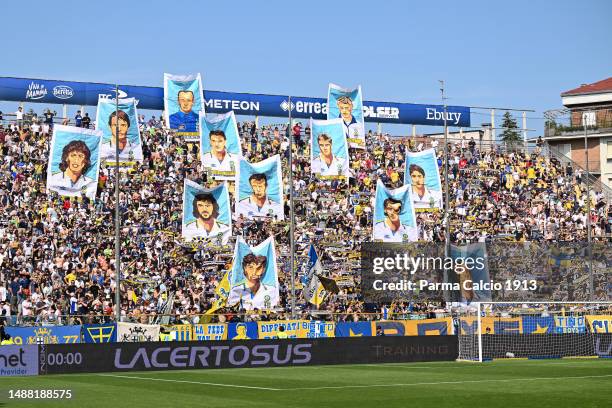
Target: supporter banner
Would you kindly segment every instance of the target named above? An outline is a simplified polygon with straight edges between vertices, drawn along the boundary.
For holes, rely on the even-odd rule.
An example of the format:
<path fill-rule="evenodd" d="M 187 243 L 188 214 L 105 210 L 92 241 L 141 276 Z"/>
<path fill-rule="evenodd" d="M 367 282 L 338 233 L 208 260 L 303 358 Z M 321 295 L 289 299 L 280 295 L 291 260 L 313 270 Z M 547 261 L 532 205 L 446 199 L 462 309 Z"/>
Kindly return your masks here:
<path fill-rule="evenodd" d="M 446 301 L 457 302 L 465 305 L 475 302 L 480 302 L 491 301 L 492 296 L 491 291 L 486 285 L 491 281 L 487 260 L 486 243 L 474 243 L 467 245 L 460 246 L 450 245 L 450 256 L 454 261 L 453 266 L 455 270 L 448 270 L 445 277 L 444 281 L 448 283 L 459 284 L 461 290 L 455 291 L 445 291 Z"/>
<path fill-rule="evenodd" d="M 116 324 L 95 324 L 93 325 L 83 325 L 82 329 L 83 343 L 105 343 L 116 342 L 117 335 Z"/>
<path fill-rule="evenodd" d="M 585 316 L 554 316 L 555 328 L 555 333 L 586 333 Z"/>
<path fill-rule="evenodd" d="M 5 345 L 0 347 L 0 377 L 13 376 L 30 376 L 39 375 L 39 353 L 38 346 L 34 345 Z M 4 400 L 8 397 L 5 393 L 2 400 Z"/>
<path fill-rule="evenodd" d="M 586 318 L 588 322 L 590 329 L 592 333 L 612 333 L 612 315 L 587 315 Z"/>
<path fill-rule="evenodd" d="M 328 90 L 327 108 L 328 106 L 327 119 L 334 119 L 338 118 L 342 119 L 343 130 L 346 139 L 352 148 L 356 148 L 365 149 L 365 137 L 364 114 L 361 85 L 354 89 L 346 89 L 330 82 Z"/>
<path fill-rule="evenodd" d="M 341 338 L 317 339 L 254 340 L 232 341 L 190 342 L 117 343 L 96 345 L 92 344 L 70 345 L 53 345 L 41 347 L 39 354 L 39 374 L 52 374 L 138 371 L 231 368 L 316 365 L 333 364 L 372 364 L 429 361 L 454 361 L 458 355 L 458 345 L 456 336 L 406 336 L 404 337 L 376 337 L 345 339 Z M 73 359 L 63 358 L 59 364 L 57 357 L 72 355 Z"/>
<path fill-rule="evenodd" d="M 341 179 L 350 177 L 349 168 L 349 157 L 347 141 L 344 132 L 342 118 L 329 120 L 310 120 L 311 136 L 310 145 L 311 172 L 320 178 L 325 179 Z"/>
<path fill-rule="evenodd" d="M 489 316 L 481 318 L 482 334 L 523 334 L 523 327 L 522 325 L 523 321 L 521 317 L 492 317 Z M 477 334 L 478 322 L 476 317 L 462 317 L 459 321 L 461 334 L 464 335 Z"/>
<path fill-rule="evenodd" d="M 143 161 L 142 145 L 138 123 L 138 117 L 136 105 L 137 103 L 134 98 L 124 99 L 120 99 L 117 107 L 115 100 L 100 98 L 98 103 L 96 117 L 96 128 L 102 132 L 102 142 L 100 146 L 100 158 L 102 162 L 107 162 L 116 163 L 116 145 L 118 139 L 119 149 L 118 161 L 124 165 L 129 165 Z M 118 121 L 118 136 L 116 135 L 117 131 L 117 119 Z"/>
<path fill-rule="evenodd" d="M 17 345 L 55 344 L 71 343 L 81 343 L 81 325 L 74 326 L 55 326 L 33 327 L 13 327 L 9 326 L 5 327 L 6 333 L 10 335 L 13 341 Z"/>
<path fill-rule="evenodd" d="M 117 342 L 134 342 L 155 341 L 159 341 L 160 325 L 150 325 L 135 323 L 129 323 L 119 322 L 117 325 Z"/>
<path fill-rule="evenodd" d="M 210 113 L 224 113 L 232 109 L 237 115 L 255 115 L 265 117 L 287 117 L 290 108 L 294 118 L 302 118 L 327 119 L 327 101 L 323 98 L 316 98 L 292 96 L 290 105 L 287 96 L 211 91 L 204 92 L 206 110 Z M 0 77 L 0 100 L 20 102 L 32 102 L 96 106 L 100 96 L 110 99 L 114 99 L 117 93 L 114 84 L 90 83 L 80 82 Z M 431 105 L 389 102 L 364 101 L 363 114 L 366 122 L 444 126 L 444 109 L 442 105 Z M 139 100 L 139 109 L 164 110 L 164 89 L 159 87 L 119 85 L 119 98 L 133 97 Z M 448 106 L 446 116 L 449 126 L 462 127 L 470 127 L 470 107 Z"/>
<path fill-rule="evenodd" d="M 366 337 L 371 336 L 376 333 L 372 331 L 372 322 L 366 322 L 360 321 L 358 322 L 340 322 L 336 323 L 335 336 L 338 337 Z"/>
<path fill-rule="evenodd" d="M 272 339 L 277 338 L 282 326 L 288 338 L 316 338 L 335 337 L 335 323 L 331 322 L 312 321 L 300 320 L 288 320 L 282 321 L 257 322 L 258 326 L 259 339 Z"/>
<path fill-rule="evenodd" d="M 213 178 L 220 180 L 234 180 L 238 163 L 238 159 L 242 154 L 240 139 L 236 119 L 233 111 L 222 115 L 218 115 L 209 121 L 203 112 L 200 115 L 200 147 L 201 161 L 203 166 L 211 170 Z"/>
<path fill-rule="evenodd" d="M 373 241 L 392 242 L 410 242 L 418 240 L 418 231 L 416 223 L 416 217 L 409 186 L 404 186 L 393 190 L 387 189 L 379 178 L 376 185 L 375 205 L 373 223 L 373 232 L 372 237 Z"/>
<path fill-rule="evenodd" d="M 306 301 L 319 307 L 327 295 L 323 285 L 319 279 L 318 275 L 322 274 L 323 270 L 321 263 L 314 247 L 315 246 L 311 244 L 309 251 L 309 259 L 307 265 L 307 271 L 303 275 L 302 280 L 303 290 L 303 296 Z"/>
<path fill-rule="evenodd" d="M 451 317 L 444 317 L 444 318 L 416 320 L 411 320 L 405 321 L 406 330 L 405 335 L 412 336 L 427 336 L 454 335 L 454 330 L 453 321 Z"/>
<path fill-rule="evenodd" d="M 249 163 L 245 158 L 240 158 L 236 176 L 236 185 L 238 190 L 235 194 L 235 212 L 237 216 L 243 215 L 246 219 L 254 219 L 258 217 L 274 217 L 275 220 L 280 221 L 284 220 L 283 194 L 283 187 L 280 156 L 276 155 L 257 163 Z"/>
<path fill-rule="evenodd" d="M 270 237 L 255 247 L 249 246 L 242 237 L 238 237 L 233 258 L 233 263 L 230 275 L 230 290 L 227 302 L 228 306 L 239 305 L 241 310 L 250 310 L 259 309 L 270 310 L 279 303 L 279 290 L 278 273 L 274 239 Z"/>
<path fill-rule="evenodd" d="M 227 330 L 227 340 L 250 340 L 258 338 L 258 327 L 257 322 L 246 322 L 244 323 L 229 323 Z"/>
<path fill-rule="evenodd" d="M 193 326 L 193 331 L 195 339 L 199 341 L 206 340 L 227 340 L 227 324 L 223 323 L 219 323 L 215 324 L 198 324 Z"/>
<path fill-rule="evenodd" d="M 221 280 L 217 285 L 215 289 L 215 293 L 216 297 L 211 307 L 207 310 L 205 314 L 209 315 L 222 308 L 226 305 L 230 289 L 230 282 L 229 277 L 231 270 L 226 270 Z"/>
<path fill-rule="evenodd" d="M 176 325 L 161 325 L 160 331 L 164 332 L 165 331 L 168 335 L 169 340 L 174 341 L 190 341 L 194 339 L 193 332 L 193 326 L 190 324 L 178 324 Z"/>
<path fill-rule="evenodd" d="M 103 134 L 99 131 L 68 126 L 54 125 L 47 171 L 47 190 L 55 192 L 63 196 L 74 196 L 78 197 L 84 194 L 92 200 L 96 197 L 100 159 L 100 146 Z"/>
<path fill-rule="evenodd" d="M 549 317 L 533 316 L 527 315 L 522 317 L 522 334 L 549 334 L 556 333 L 555 323 L 555 319 L 553 317 Z"/>
<path fill-rule="evenodd" d="M 205 108 L 201 75 L 199 73 L 194 75 L 175 75 L 164 73 L 164 114 L 166 126 L 171 129 L 176 131 L 176 135 L 181 136 L 187 139 L 197 140 L 199 133 L 199 115 L 205 114 Z"/>
<path fill-rule="evenodd" d="M 228 187 L 225 182 L 212 189 L 207 189 L 185 178 L 184 183 L 183 202 L 182 235 L 185 240 L 190 241 L 194 239 L 204 239 L 212 241 L 220 245 L 226 245 L 231 235 L 231 216 Z"/>
<path fill-rule="evenodd" d="M 437 158 L 434 149 L 428 149 L 420 152 L 407 152 L 406 157 L 406 163 L 404 177 L 404 183 L 411 186 L 414 205 L 417 210 L 428 210 L 441 209 L 443 206 L 442 189 Z"/>

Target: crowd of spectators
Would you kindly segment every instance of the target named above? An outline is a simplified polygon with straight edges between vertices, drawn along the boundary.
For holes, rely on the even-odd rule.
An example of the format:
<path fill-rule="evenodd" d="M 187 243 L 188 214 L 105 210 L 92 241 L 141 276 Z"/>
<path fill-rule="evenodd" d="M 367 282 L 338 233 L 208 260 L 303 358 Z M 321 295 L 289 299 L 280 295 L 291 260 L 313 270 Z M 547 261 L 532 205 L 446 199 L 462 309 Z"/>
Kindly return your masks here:
<path fill-rule="evenodd" d="M 0 312 L 9 322 L 23 324 L 94 323 L 113 319 L 116 286 L 114 225 L 115 185 L 114 169 L 101 165 L 97 198 L 64 198 L 46 191 L 46 173 L 53 113 L 49 111 L 32 121 L 24 117 L 4 122 L 0 128 L 0 266 Z M 267 319 L 287 317 L 290 302 L 289 223 L 272 220 L 250 221 L 241 217 L 233 220 L 234 237 L 240 235 L 251 244 L 257 244 L 272 234 L 277 242 L 281 303 L 276 311 L 246 311 L 223 309 L 213 316 L 204 315 L 215 299 L 215 288 L 232 261 L 233 247 L 186 243 L 180 238 L 183 178 L 211 187 L 216 183 L 200 165 L 197 144 L 182 141 L 165 130 L 161 118 L 139 119 L 143 145 L 144 162 L 121 172 L 119 205 L 121 222 L 121 307 L 123 319 L 148 323 L 164 318 L 165 323 Z M 299 265 L 303 266 L 310 243 L 315 243 L 323 260 L 325 274 L 337 280 L 341 291 L 331 296 L 318 311 L 302 299 L 299 283 L 296 293 L 300 317 L 342 320 L 438 315 L 446 310 L 444 303 L 397 303 L 381 307 L 365 304 L 359 293 L 359 250 L 362 242 L 370 241 L 376 181 L 380 179 L 390 188 L 402 186 L 405 152 L 436 146 L 441 170 L 444 166 L 444 149 L 438 140 L 416 140 L 368 132 L 365 150 L 350 150 L 352 175 L 350 182 L 317 180 L 310 175 L 309 129 L 296 125 L 290 129 L 284 124 L 257 127 L 253 121 L 239 124 L 244 156 L 253 163 L 279 153 L 283 159 L 286 220 L 289 214 L 288 131 L 295 135 L 293 163 L 296 253 Z M 611 236 L 611 216 L 605 195 L 595 191 L 587 198 L 583 172 L 547 157 L 539 148 L 532 152 L 502 150 L 498 145 L 477 146 L 473 140 L 459 139 L 449 144 L 449 221 L 451 242 L 459 244 L 494 240 L 556 242 L 586 240 L 586 203 L 590 199 L 592 239 L 603 241 Z M 443 212 L 422 212 L 417 215 L 420 241 L 445 242 Z M 79 112 L 78 125 L 95 126 Z M 611 283 L 601 281 L 605 293 Z"/>

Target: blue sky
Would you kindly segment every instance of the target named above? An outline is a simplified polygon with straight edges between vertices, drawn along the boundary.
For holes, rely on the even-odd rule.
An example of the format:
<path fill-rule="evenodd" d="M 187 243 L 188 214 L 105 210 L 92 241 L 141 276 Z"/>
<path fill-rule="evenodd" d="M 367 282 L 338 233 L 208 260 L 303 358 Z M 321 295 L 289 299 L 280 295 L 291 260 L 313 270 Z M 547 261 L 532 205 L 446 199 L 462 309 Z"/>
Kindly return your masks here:
<path fill-rule="evenodd" d="M 425 2 L 395 1 L 243 1 L 221 2 L 173 0 L 140 2 L 114 1 L 97 2 L 65 1 L 55 3 L 22 1 L 3 4 L 3 58 L 0 75 L 39 78 L 161 86 L 163 72 L 180 73 L 202 72 L 205 89 L 325 97 L 328 83 L 335 82 L 347 87 L 362 84 L 365 99 L 422 103 L 440 103 L 438 79 L 445 79 L 450 105 L 493 106 L 533 109 L 528 118 L 541 118 L 544 110 L 561 107 L 560 92 L 612 76 L 612 2 L 608 1 L 447 1 Z M 472 114 L 473 127 L 489 121 L 487 112 Z M 542 133 L 543 120 L 529 119 L 528 127 L 538 130 L 533 135 Z M 393 128 L 396 132 L 409 133 L 409 126 Z M 0 105 L 5 112 L 16 108 L 7 103 Z M 435 129 L 419 127 L 419 133 Z"/>

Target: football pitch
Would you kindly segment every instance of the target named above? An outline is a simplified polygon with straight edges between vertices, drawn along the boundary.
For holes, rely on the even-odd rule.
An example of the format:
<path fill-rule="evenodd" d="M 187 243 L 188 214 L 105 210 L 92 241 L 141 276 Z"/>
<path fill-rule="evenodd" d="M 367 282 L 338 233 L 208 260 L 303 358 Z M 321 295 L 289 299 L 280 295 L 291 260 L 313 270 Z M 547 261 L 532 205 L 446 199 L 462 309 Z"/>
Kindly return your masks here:
<path fill-rule="evenodd" d="M 565 359 L 561 360 L 505 360 L 482 363 L 452 362 L 262 368 L 194 370 L 60 375 L 3 378 L 1 382 L 2 398 L 0 406 L 83 407 L 119 408 L 156 407 L 339 407 L 343 408 L 360 407 L 384 408 L 389 407 L 534 407 L 612 407 L 612 359 Z M 8 400 L 8 391 L 19 389 L 70 389 L 73 397 L 68 400 Z"/>

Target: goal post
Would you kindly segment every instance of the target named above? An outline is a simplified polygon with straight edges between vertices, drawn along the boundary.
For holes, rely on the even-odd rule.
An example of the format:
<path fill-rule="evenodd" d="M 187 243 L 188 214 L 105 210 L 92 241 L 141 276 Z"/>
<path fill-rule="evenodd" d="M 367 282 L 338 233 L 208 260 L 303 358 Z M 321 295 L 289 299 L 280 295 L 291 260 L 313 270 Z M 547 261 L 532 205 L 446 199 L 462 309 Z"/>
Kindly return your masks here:
<path fill-rule="evenodd" d="M 527 359 L 544 359 L 582 357 L 608 357 L 612 343 L 612 302 L 491 302 L 474 304 L 459 308 L 456 319 L 456 324 L 459 346 L 459 360 L 483 362 L 498 359 L 518 358 Z"/>

